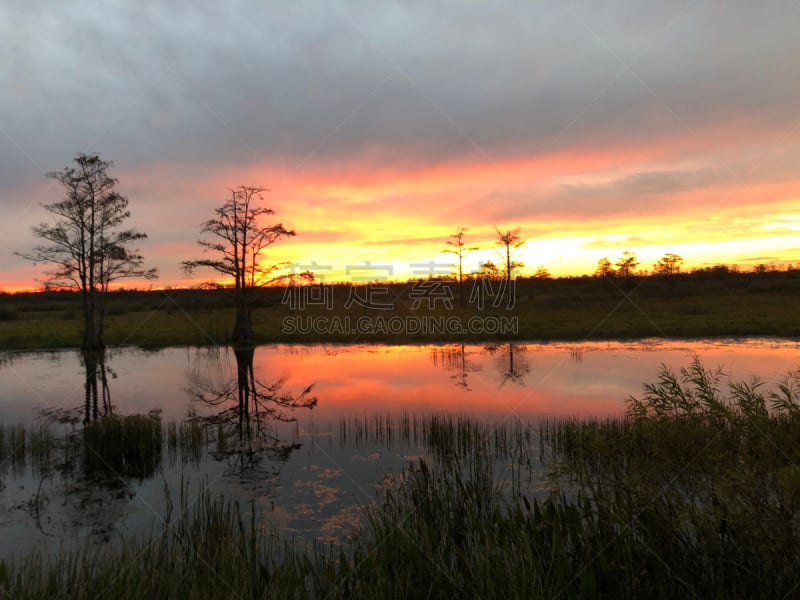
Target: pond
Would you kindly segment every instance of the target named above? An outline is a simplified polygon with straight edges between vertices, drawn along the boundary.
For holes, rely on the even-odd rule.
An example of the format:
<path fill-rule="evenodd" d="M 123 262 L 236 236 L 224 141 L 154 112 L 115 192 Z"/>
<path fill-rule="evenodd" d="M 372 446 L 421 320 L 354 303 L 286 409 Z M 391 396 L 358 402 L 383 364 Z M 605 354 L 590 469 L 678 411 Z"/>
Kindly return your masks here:
<path fill-rule="evenodd" d="M 301 542 L 343 542 L 357 529 L 362 506 L 379 500 L 381 490 L 391 485 L 413 459 L 429 455 L 432 425 L 469 416 L 488 426 L 487 433 L 521 427 L 534 436 L 542 420 L 567 416 L 598 417 L 623 414 L 627 397 L 640 394 L 643 383 L 655 381 L 661 363 L 678 370 L 697 356 L 707 368 L 721 367 L 724 379 L 747 380 L 756 375 L 773 384 L 800 364 L 800 344 L 786 339 L 732 340 L 473 344 L 389 346 L 379 345 L 272 345 L 241 353 L 225 348 L 170 348 L 151 352 L 133 349 L 108 350 L 103 357 L 88 359 L 73 351 L 2 354 L 0 364 L 0 558 L 20 557 L 34 548 L 51 549 L 85 543 L 99 547 L 131 535 L 144 535 L 168 525 L 203 490 L 254 505 L 268 528 Z M 550 493 L 545 469 L 540 466 L 531 475 L 527 490 L 534 494 Z M 511 460 L 497 478 L 513 486 L 515 466 Z"/>

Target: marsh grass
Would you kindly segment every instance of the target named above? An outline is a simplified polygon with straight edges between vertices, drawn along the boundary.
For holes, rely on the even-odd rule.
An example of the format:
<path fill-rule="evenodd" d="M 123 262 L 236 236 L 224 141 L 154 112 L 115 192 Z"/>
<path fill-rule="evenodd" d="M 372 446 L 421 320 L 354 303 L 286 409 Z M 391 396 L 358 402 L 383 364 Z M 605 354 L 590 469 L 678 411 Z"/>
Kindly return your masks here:
<path fill-rule="evenodd" d="M 545 435 L 562 459 L 560 467 L 603 518 L 624 526 L 638 543 L 639 549 L 657 557 L 676 594 L 689 592 L 701 597 L 780 597 L 797 592 L 800 575 L 800 428 L 798 372 L 791 373 L 770 392 L 762 381 L 729 382 L 725 392 L 721 370 L 707 370 L 696 360 L 677 374 L 662 366 L 658 382 L 645 385 L 642 399 L 630 398 L 628 418 L 603 421 L 564 421 L 551 423 Z"/>
<path fill-rule="evenodd" d="M 174 464 L 178 460 L 196 465 L 201 461 L 209 443 L 208 433 L 201 423 L 196 420 L 177 422 L 172 421 L 166 424 L 165 429 L 166 444 L 170 464 Z"/>
<path fill-rule="evenodd" d="M 434 454 L 460 459 L 482 454 L 490 454 L 497 458 L 505 458 L 531 444 L 535 434 L 533 426 L 514 419 L 492 423 L 479 420 L 466 415 L 440 414 L 417 414 L 404 412 L 398 415 L 376 413 L 372 416 L 352 415 L 339 420 L 339 441 L 342 446 L 351 445 L 355 447 L 378 444 L 387 446 L 396 441 L 411 446 L 422 445 Z"/>
<path fill-rule="evenodd" d="M 479 310 L 473 306 L 444 310 L 438 302 L 435 310 L 412 310 L 410 296 L 414 282 L 390 284 L 390 297 L 397 300 L 393 309 L 383 316 L 407 316 L 460 317 L 464 323 L 473 317 L 518 315 L 519 332 L 503 335 L 446 333 L 435 341 L 471 342 L 522 339 L 554 340 L 637 339 L 652 337 L 775 336 L 800 336 L 800 313 L 796 309 L 800 291 L 800 270 L 763 273 L 736 273 L 726 270 L 683 274 L 668 281 L 662 277 L 637 278 L 629 288 L 622 281 L 593 278 L 517 279 L 514 310 Z M 222 344 L 229 340 L 234 316 L 231 290 L 206 290 L 118 291 L 110 293 L 105 334 L 107 344 L 146 347 Z M 80 343 L 80 302 L 77 293 L 65 292 L 0 294 L 0 349 L 25 349 L 75 347 Z M 286 316 L 374 317 L 374 311 L 345 308 L 351 285 L 337 283 L 333 288 L 333 310 L 321 310 L 313 305 L 305 310 L 293 310 L 283 302 L 285 288 L 273 287 L 259 289 L 254 310 L 255 343 L 288 342 L 376 342 L 401 343 L 433 341 L 431 336 L 423 334 L 376 333 L 367 335 L 329 331 L 313 333 L 283 332 L 282 321 Z"/>
<path fill-rule="evenodd" d="M 800 431 L 797 376 L 794 372 L 772 389 L 759 382 L 725 383 L 724 374 L 695 362 L 676 374 L 663 367 L 657 382 L 644 387 L 642 398 L 630 398 L 626 417 L 602 419 L 554 419 L 535 424 L 479 422 L 464 416 L 426 415 L 355 417 L 340 422 L 339 440 L 347 444 L 403 442 L 424 446 L 430 452 L 413 462 L 363 512 L 362 528 L 352 541 L 340 545 L 316 544 L 301 547 L 274 533 L 261 521 L 255 506 L 244 507 L 206 494 L 191 508 L 182 494 L 181 517 L 162 532 L 99 555 L 86 550 L 50 556 L 35 554 L 15 565 L 0 563 L 0 597 L 29 598 L 155 597 L 162 598 L 581 598 L 585 597 L 724 598 L 793 597 L 800 588 Z M 555 487 L 543 494 L 521 474 L 548 467 Z M 501 475 L 511 462 L 520 474 L 510 493 Z M 180 447 L 180 429 L 167 427 L 168 447 Z M 188 429 L 186 439 L 208 440 Z M 6 428 L 2 440 L 16 430 Z"/>
<path fill-rule="evenodd" d="M 160 465 L 163 439 L 161 420 L 155 415 L 131 415 L 122 417 L 110 416 L 90 423 L 80 430 L 68 426 L 57 427 L 45 422 L 33 425 L 7 425 L 0 423 L 0 474 L 9 469 L 18 474 L 28 469 L 36 477 L 46 475 L 55 469 L 70 473 L 79 467 L 84 477 L 120 477 L 141 480 L 151 476 Z"/>
<path fill-rule="evenodd" d="M 485 431 L 469 439 L 482 441 L 469 447 L 475 469 L 465 469 L 462 460 L 452 460 L 461 444 L 454 421 L 442 437 L 451 451 L 433 455 L 434 462 L 420 461 L 405 472 L 398 487 L 388 491 L 381 505 L 368 509 L 367 552 L 357 545 L 355 571 L 347 576 L 347 591 L 365 598 L 367 589 L 378 589 L 377 597 L 654 597 L 724 598 L 791 597 L 800 591 L 800 426 L 798 373 L 791 373 L 770 392 L 761 381 L 729 382 L 726 391 L 721 370 L 707 370 L 696 360 L 677 375 L 663 366 L 658 383 L 645 386 L 642 399 L 630 398 L 627 418 L 550 420 L 539 425 L 539 436 L 512 434 L 505 451 L 525 440 L 528 455 L 552 453 L 553 479 L 568 488 L 541 500 L 525 489 L 510 495 L 503 493 L 490 469 L 498 455 L 483 442 L 492 435 Z"/>
<path fill-rule="evenodd" d="M 54 458 L 58 448 L 62 446 L 62 442 L 51 427 L 46 424 L 25 426 L 21 424 L 8 426 L 0 423 L 0 476 L 9 469 L 16 473 L 23 471 L 29 467 L 36 472 L 46 469 Z"/>
<path fill-rule="evenodd" d="M 285 598 L 301 597 L 309 570 L 295 556 L 290 544 L 271 536 L 261 536 L 252 510 L 245 514 L 235 502 L 227 503 L 203 493 L 190 512 L 185 497 L 182 507 L 186 512 L 185 518 L 166 528 L 164 532 L 143 540 L 134 540 L 111 553 L 98 551 L 89 547 L 53 557 L 38 552 L 30 555 L 16 567 L 0 562 L 0 597 L 27 599 L 52 598 L 88 599 L 107 597 L 120 599 L 135 598 L 257 598 L 268 592 L 268 597 Z M 281 564 L 275 564 L 275 557 L 281 557 Z"/>
<path fill-rule="evenodd" d="M 162 457 L 162 423 L 157 415 L 130 415 L 128 416 L 110 416 L 88 424 L 83 430 L 83 467 L 86 476 L 103 476 L 120 477 L 141 480 L 152 476 L 160 465 Z"/>

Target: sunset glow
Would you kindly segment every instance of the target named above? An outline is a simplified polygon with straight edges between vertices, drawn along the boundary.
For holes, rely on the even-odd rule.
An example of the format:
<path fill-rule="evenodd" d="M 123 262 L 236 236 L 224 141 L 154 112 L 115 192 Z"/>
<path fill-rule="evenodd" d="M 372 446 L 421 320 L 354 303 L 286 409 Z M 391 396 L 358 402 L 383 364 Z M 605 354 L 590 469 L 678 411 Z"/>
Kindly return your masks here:
<path fill-rule="evenodd" d="M 795 104 L 800 94 L 800 49 L 795 30 L 798 7 L 780 3 L 766 7 L 745 3 L 708 6 L 689 3 L 647 8 L 625 3 L 601 9 L 588 2 L 565 10 L 554 6 L 455 7 L 391 4 L 383 11 L 368 5 L 347 4 L 298 9 L 271 3 L 226 11 L 214 3 L 201 4 L 188 16 L 167 9 L 109 8 L 101 15 L 81 3 L 74 7 L 4 6 L 0 17 L 4 61 L 1 65 L 0 200 L 3 204 L 0 290 L 37 289 L 43 270 L 12 254 L 36 244 L 29 228 L 47 217 L 39 205 L 60 200 L 64 191 L 44 175 L 67 165 L 77 152 L 97 152 L 114 163 L 120 191 L 130 199 L 130 225 L 149 234 L 139 250 L 161 273 L 157 282 L 125 281 L 127 287 L 191 286 L 210 279 L 211 272 L 185 276 L 179 263 L 200 256 L 199 227 L 236 185 L 264 186 L 276 219 L 298 234 L 267 249 L 265 264 L 285 261 L 316 270 L 320 281 L 350 281 L 357 267 L 378 266 L 374 277 L 401 280 L 413 277 L 449 272 L 453 256 L 444 253 L 449 235 L 466 226 L 465 244 L 481 248 L 465 255 L 465 271 L 477 271 L 482 261 L 497 260 L 494 231 L 520 227 L 525 244 L 516 253 L 527 276 L 543 265 L 554 277 L 591 274 L 603 256 L 614 262 L 626 250 L 635 253 L 645 271 L 667 252 L 684 256 L 684 270 L 726 263 L 748 270 L 761 263 L 781 267 L 800 262 L 800 121 Z"/>

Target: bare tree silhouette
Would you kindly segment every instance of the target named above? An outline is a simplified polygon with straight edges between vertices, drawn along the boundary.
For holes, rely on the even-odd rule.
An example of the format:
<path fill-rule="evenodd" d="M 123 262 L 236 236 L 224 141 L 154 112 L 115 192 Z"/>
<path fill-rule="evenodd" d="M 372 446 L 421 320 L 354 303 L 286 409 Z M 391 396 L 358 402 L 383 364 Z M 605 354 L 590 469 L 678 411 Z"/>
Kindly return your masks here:
<path fill-rule="evenodd" d="M 45 286 L 73 288 L 81 292 L 84 329 L 82 347 L 85 351 L 104 348 L 103 334 L 105 313 L 105 297 L 110 283 L 122 278 L 156 278 L 156 270 L 143 268 L 144 258 L 129 245 L 146 238 L 145 234 L 132 229 L 118 229 L 130 215 L 127 199 L 115 190 L 118 180 L 109 176 L 106 171 L 113 166 L 113 162 L 101 160 L 98 154 L 79 154 L 74 158 L 75 165 L 51 172 L 46 176 L 59 182 L 67 192 L 63 200 L 44 206 L 45 210 L 56 218 L 55 224 L 42 223 L 33 227 L 33 233 L 46 242 L 29 253 L 16 253 L 22 257 L 37 263 L 48 263 L 53 268 L 45 273 Z"/>
<path fill-rule="evenodd" d="M 524 241 L 520 236 L 521 228 L 517 228 L 503 232 L 495 226 L 496 236 L 496 244 L 502 250 L 504 263 L 503 267 L 505 282 L 505 292 L 510 295 L 512 292 L 512 276 L 514 269 L 523 267 L 524 263 L 512 260 L 512 252 L 523 245 Z"/>
<path fill-rule="evenodd" d="M 450 239 L 445 243 L 450 247 L 443 252 L 456 255 L 458 258 L 458 282 L 460 305 L 463 307 L 465 303 L 463 289 L 463 256 L 465 252 L 478 250 L 478 246 L 472 247 L 467 247 L 464 241 L 464 235 L 467 230 L 465 227 L 459 227 L 454 234 L 449 235 Z"/>
<path fill-rule="evenodd" d="M 281 224 L 264 225 L 263 217 L 275 214 L 272 209 L 256 205 L 263 200 L 262 193 L 269 190 L 262 187 L 249 187 L 243 185 L 230 190 L 230 197 L 222 206 L 215 209 L 215 217 L 205 222 L 201 228 L 201 233 L 208 234 L 209 239 L 200 239 L 198 243 L 204 250 L 216 254 L 214 258 L 190 260 L 181 263 L 188 274 L 200 267 L 210 268 L 222 275 L 231 277 L 234 282 L 235 310 L 235 322 L 231 337 L 232 342 L 245 342 L 254 338 L 252 315 L 255 291 L 258 287 L 286 279 L 290 276 L 274 274 L 289 263 L 265 264 L 263 254 L 265 249 L 282 238 L 294 236 L 296 231 L 287 229 Z"/>

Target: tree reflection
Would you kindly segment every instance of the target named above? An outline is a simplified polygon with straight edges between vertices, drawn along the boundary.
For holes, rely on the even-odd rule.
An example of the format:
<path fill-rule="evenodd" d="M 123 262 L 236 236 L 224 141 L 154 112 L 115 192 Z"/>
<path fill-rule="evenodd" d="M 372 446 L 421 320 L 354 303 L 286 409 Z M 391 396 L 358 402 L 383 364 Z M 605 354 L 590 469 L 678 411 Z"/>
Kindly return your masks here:
<path fill-rule="evenodd" d="M 192 379 L 192 384 L 189 391 L 196 402 L 213 409 L 211 414 L 191 414 L 190 418 L 197 419 L 208 425 L 217 427 L 217 449 L 210 454 L 219 460 L 226 459 L 242 470 L 253 470 L 258 468 L 266 455 L 271 460 L 286 461 L 294 450 L 303 446 L 295 439 L 285 440 L 277 424 L 295 422 L 296 418 L 292 413 L 297 409 L 313 409 L 318 401 L 316 396 L 311 395 L 313 384 L 306 387 L 298 395 L 284 390 L 285 378 L 268 383 L 256 378 L 254 364 L 255 348 L 238 348 L 233 350 L 236 363 L 236 377 L 228 381 L 214 382 L 197 374 Z"/>
<path fill-rule="evenodd" d="M 92 351 L 82 351 L 82 355 L 85 374 L 85 387 L 84 424 L 88 424 L 103 417 L 113 414 L 113 409 L 108 381 L 109 370 L 106 365 L 106 357 L 104 349 Z"/>
<path fill-rule="evenodd" d="M 496 357 L 496 363 L 502 375 L 500 386 L 504 386 L 506 383 L 511 382 L 521 386 L 525 386 L 525 377 L 530 371 L 530 367 L 527 358 L 524 354 L 527 350 L 527 346 L 509 343 L 502 345 L 494 345 L 486 346 L 485 349 L 488 353 Z"/>
<path fill-rule="evenodd" d="M 105 349 L 93 351 L 82 351 L 80 355 L 83 369 L 81 376 L 84 389 L 83 403 L 69 408 L 51 407 L 39 412 L 46 421 L 56 422 L 66 427 L 53 430 L 42 426 L 36 442 L 29 450 L 37 458 L 30 475 L 39 480 L 35 494 L 20 504 L 30 515 L 39 531 L 50 537 L 70 537 L 87 530 L 95 540 L 108 540 L 117 533 L 129 510 L 129 501 L 136 493 L 136 484 L 152 478 L 160 471 L 162 460 L 162 424 L 158 410 L 149 414 L 117 415 L 111 401 L 110 380 L 117 376 L 107 364 Z"/>
<path fill-rule="evenodd" d="M 72 479 L 76 473 L 82 473 L 82 478 L 107 487 L 127 486 L 130 480 L 142 481 L 154 477 L 162 463 L 162 425 L 159 409 L 146 414 L 116 415 L 111 400 L 110 379 L 116 378 L 116 373 L 107 365 L 105 350 L 81 351 L 83 371 L 84 399 L 83 405 L 70 408 L 52 407 L 39 411 L 44 419 L 73 427 L 62 442 L 65 457 L 58 464 L 58 469 Z M 82 421 L 83 429 L 78 427 Z"/>
<path fill-rule="evenodd" d="M 431 351 L 431 358 L 434 365 L 443 368 L 448 371 L 455 372 L 450 376 L 454 381 L 455 385 L 467 391 L 471 391 L 468 379 L 469 374 L 481 370 L 480 366 L 475 364 L 467 358 L 465 343 L 455 345 L 451 345 L 442 347 L 434 347 Z"/>

